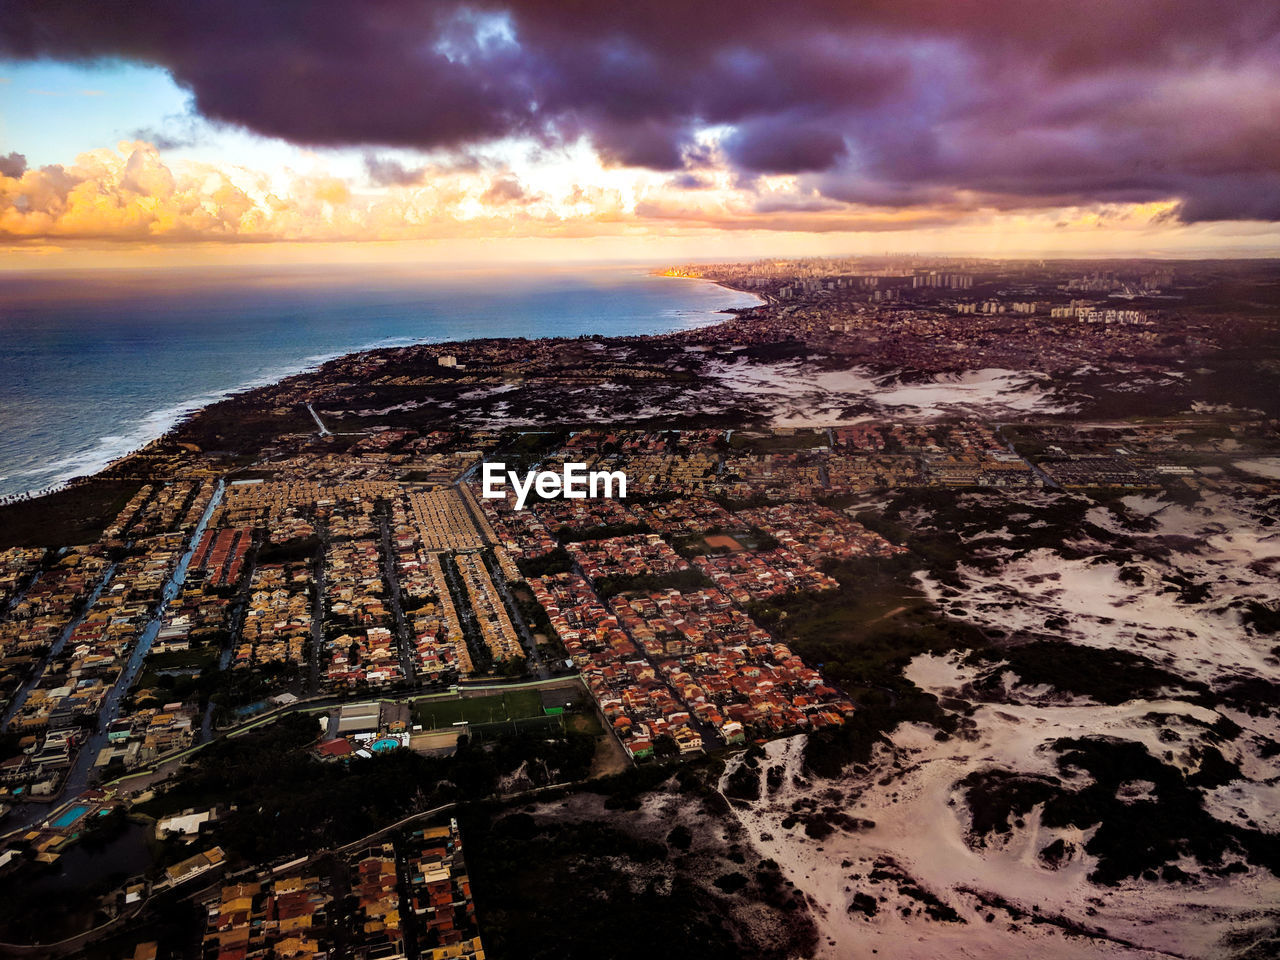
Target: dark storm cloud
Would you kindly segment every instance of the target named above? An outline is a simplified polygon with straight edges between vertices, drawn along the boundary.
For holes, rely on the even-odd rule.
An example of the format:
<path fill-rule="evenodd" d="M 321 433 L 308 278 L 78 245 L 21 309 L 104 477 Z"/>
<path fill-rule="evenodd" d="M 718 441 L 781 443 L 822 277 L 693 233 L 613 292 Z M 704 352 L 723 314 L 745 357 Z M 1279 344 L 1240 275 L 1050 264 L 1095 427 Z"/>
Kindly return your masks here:
<path fill-rule="evenodd" d="M 460 149 L 504 136 L 528 137 L 550 147 L 586 134 L 606 161 L 674 172 L 706 166 L 694 133 L 708 125 L 728 127 L 722 156 L 745 179 L 761 173 L 799 174 L 805 188 L 831 199 L 873 204 L 1020 207 L 1119 200 L 1178 199 L 1184 219 L 1280 217 L 1280 5 L 1271 0 L 967 0 L 742 0 L 738 3 L 643 0 L 622 4 L 559 0 L 459 3 L 449 0 L 271 0 L 103 0 L 5 0 L 0 55 L 84 59 L 114 56 L 161 64 L 191 93 L 202 116 L 304 144 Z M 396 182 L 396 169 L 370 166 L 370 178 Z"/>
<path fill-rule="evenodd" d="M 747 123 L 727 139 L 725 149 L 730 159 L 742 170 L 767 174 L 819 171 L 831 168 L 848 152 L 842 135 L 829 129 L 797 122 L 785 117 Z"/>
<path fill-rule="evenodd" d="M 410 167 L 393 158 L 382 158 L 370 153 L 364 156 L 364 165 L 370 181 L 377 186 L 405 186 L 416 185 L 421 181 L 427 170 L 426 165 L 421 165 Z"/>
<path fill-rule="evenodd" d="M 0 176 L 20 178 L 27 168 L 27 161 L 25 155 L 15 152 L 11 152 L 7 155 L 0 155 Z"/>
<path fill-rule="evenodd" d="M 706 189 L 714 186 L 714 180 L 694 172 L 683 172 L 674 176 L 668 181 L 671 186 L 683 190 L 697 190 Z"/>
<path fill-rule="evenodd" d="M 479 157 L 465 153 L 455 153 L 443 159 L 430 163 L 409 165 L 394 157 L 378 155 L 372 152 L 366 152 L 363 157 L 366 176 L 372 185 L 382 187 L 404 187 L 421 185 L 434 175 L 478 172 L 486 165 Z"/>

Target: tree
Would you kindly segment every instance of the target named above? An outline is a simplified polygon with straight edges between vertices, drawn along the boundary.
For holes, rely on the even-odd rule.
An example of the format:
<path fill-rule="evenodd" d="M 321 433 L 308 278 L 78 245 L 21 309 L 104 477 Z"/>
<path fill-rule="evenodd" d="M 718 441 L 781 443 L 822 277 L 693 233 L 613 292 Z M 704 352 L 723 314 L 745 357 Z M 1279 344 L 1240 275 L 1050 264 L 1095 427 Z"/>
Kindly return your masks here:
<path fill-rule="evenodd" d="M 664 733 L 657 737 L 653 742 L 654 756 L 658 759 L 668 759 L 679 755 L 679 748 L 676 742 L 672 736 Z"/>

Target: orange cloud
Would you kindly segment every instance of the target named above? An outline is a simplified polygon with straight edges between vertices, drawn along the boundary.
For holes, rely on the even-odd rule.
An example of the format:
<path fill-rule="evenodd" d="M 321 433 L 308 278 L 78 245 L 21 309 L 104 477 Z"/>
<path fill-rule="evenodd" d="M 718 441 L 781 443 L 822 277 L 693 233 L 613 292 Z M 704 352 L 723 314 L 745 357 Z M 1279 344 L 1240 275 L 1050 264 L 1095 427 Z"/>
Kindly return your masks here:
<path fill-rule="evenodd" d="M 521 169 L 426 165 L 403 182 L 382 186 L 356 183 L 321 170 L 277 174 L 190 161 L 168 162 L 151 142 L 126 140 L 115 147 L 83 153 L 71 164 L 25 170 L 25 163 L 8 163 L 9 176 L 0 174 L 0 244 L 13 248 L 88 242 L 143 246 L 189 243 L 312 243 L 613 237 L 655 239 L 728 234 L 857 235 L 898 231 L 903 237 L 948 231 L 1032 237 L 1096 234 L 1132 237 L 1135 246 L 1186 228 L 1173 215 L 1176 201 L 1025 210 L 995 209 L 978 203 L 879 207 L 825 198 L 793 176 L 763 177 L 743 185 L 722 168 L 709 170 L 693 190 L 652 171 L 600 167 L 584 160 L 558 169 Z"/>

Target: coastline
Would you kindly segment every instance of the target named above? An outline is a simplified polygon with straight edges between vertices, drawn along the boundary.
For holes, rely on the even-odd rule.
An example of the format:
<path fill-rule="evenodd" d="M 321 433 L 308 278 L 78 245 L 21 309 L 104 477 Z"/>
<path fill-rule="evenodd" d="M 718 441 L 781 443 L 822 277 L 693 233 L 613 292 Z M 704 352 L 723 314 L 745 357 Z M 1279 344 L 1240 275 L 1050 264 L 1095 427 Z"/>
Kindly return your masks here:
<path fill-rule="evenodd" d="M 128 449 L 91 459 L 93 451 L 66 458 L 54 463 L 53 467 L 86 461 L 89 465 L 88 472 L 66 471 L 52 484 L 43 488 L 0 496 L 0 506 L 28 502 L 71 488 L 79 481 L 89 480 L 163 439 L 190 419 L 214 404 L 277 384 L 291 377 L 314 372 L 330 361 L 386 348 L 436 342 L 429 338 L 389 338 L 364 345 L 355 350 L 316 355 L 221 391 L 209 392 L 182 402 L 155 410 L 134 421 L 138 428 L 122 436 L 110 435 L 98 438 L 99 446 L 113 440 L 128 442 Z M 157 430 L 150 428 L 151 424 L 165 424 Z M 110 446 L 117 448 L 122 445 L 117 443 Z"/>
<path fill-rule="evenodd" d="M 49 464 L 49 469 L 59 469 L 59 473 L 46 485 L 0 495 L 0 507 L 28 504 L 94 479 L 126 463 L 133 457 L 166 438 L 202 412 L 221 402 L 246 396 L 257 390 L 275 386 L 293 377 L 316 373 L 327 363 L 392 348 L 428 345 L 461 345 L 487 339 L 521 339 L 514 337 L 448 339 L 435 336 L 391 336 L 362 344 L 354 348 L 314 354 L 224 389 L 207 391 L 184 400 L 146 412 L 116 432 L 97 437 L 93 448 L 65 456 Z M 652 270 L 646 276 L 673 279 L 697 279 L 737 295 L 751 297 L 759 302 L 748 306 L 723 308 L 717 311 L 687 310 L 672 315 L 696 314 L 706 319 L 669 330 L 624 335 L 629 337 L 653 337 L 716 326 L 740 311 L 767 305 L 767 301 L 757 294 L 706 278 L 678 277 Z M 533 340 L 555 340 L 562 336 L 549 334 L 523 338 Z"/>

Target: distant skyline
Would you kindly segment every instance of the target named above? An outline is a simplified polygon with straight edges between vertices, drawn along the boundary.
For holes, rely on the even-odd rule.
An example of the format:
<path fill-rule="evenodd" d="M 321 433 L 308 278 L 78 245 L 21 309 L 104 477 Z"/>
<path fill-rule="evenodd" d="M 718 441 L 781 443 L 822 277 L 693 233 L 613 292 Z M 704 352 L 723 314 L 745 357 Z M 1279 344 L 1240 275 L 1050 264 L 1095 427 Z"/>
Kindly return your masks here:
<path fill-rule="evenodd" d="M 9 0 L 0 48 L 0 268 L 283 262 L 657 260 L 912 252 L 996 257 L 1259 256 L 1280 254 L 1280 7 L 1247 0 L 1226 7 L 1203 0 L 1066 0 L 1030 5 L 1012 0 L 762 4 L 678 4 L 655 0 L 620 7 L 522 0 L 472 3 L 336 2 L 306 2 L 85 5 L 65 0 Z"/>

